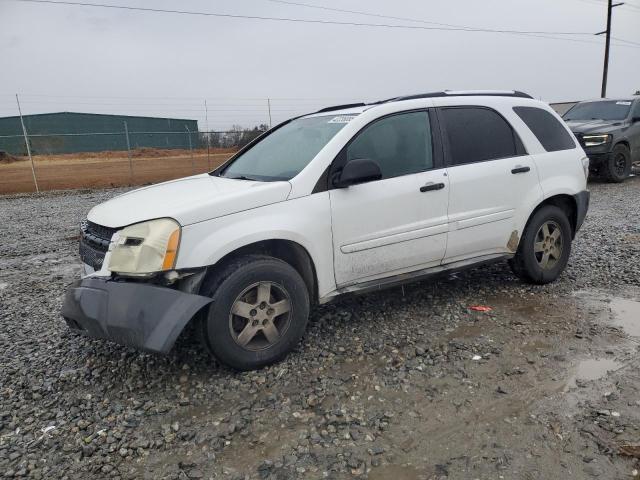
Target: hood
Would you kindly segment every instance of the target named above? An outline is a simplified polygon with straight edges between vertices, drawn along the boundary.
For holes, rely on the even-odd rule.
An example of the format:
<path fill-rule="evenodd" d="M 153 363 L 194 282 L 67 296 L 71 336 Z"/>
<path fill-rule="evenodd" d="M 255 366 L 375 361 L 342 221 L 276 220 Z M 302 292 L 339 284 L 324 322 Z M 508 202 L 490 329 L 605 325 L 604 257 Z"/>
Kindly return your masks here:
<path fill-rule="evenodd" d="M 595 119 L 593 120 L 570 120 L 566 122 L 570 129 L 574 134 L 579 133 L 585 134 L 586 133 L 610 133 L 614 131 L 622 129 L 625 125 L 624 121 L 619 120 L 609 121 Z"/>
<path fill-rule="evenodd" d="M 287 181 L 263 182 L 228 179 L 205 174 L 201 174 L 137 189 L 118 196 L 94 207 L 88 214 L 88 220 L 97 224 L 113 228 L 118 228 L 143 221 L 159 218 L 169 217 L 175 219 L 183 226 L 202 221 L 286 200 L 292 186 Z"/>

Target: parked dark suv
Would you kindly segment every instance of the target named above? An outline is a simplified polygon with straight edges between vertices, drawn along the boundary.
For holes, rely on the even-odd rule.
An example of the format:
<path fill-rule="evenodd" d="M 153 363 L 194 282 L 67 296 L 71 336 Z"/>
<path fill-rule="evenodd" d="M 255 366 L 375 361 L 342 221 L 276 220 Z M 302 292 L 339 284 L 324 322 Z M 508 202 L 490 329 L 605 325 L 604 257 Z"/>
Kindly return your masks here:
<path fill-rule="evenodd" d="M 589 157 L 591 173 L 595 174 L 613 182 L 622 182 L 631 172 L 632 164 L 640 161 L 640 95 L 629 98 L 616 100 L 608 99 L 580 102 L 565 113 L 563 117 Z"/>

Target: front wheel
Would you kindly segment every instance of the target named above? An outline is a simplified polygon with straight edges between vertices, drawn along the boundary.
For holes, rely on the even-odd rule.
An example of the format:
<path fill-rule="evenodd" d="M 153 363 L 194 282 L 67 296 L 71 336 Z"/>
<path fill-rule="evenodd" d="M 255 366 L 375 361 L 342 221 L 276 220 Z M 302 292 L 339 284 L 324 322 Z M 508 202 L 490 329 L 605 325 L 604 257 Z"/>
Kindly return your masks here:
<path fill-rule="evenodd" d="M 630 174 L 632 169 L 631 154 L 628 148 L 624 145 L 616 145 L 611 153 L 609 158 L 605 164 L 601 166 L 601 171 L 606 180 L 610 182 L 617 183 L 623 182 Z"/>
<path fill-rule="evenodd" d="M 309 312 L 309 293 L 305 283 L 297 271 L 287 263 L 272 257 L 260 255 L 247 255 L 230 262 L 205 283 L 203 294 L 211 296 L 213 301 L 206 316 L 202 319 L 201 332 L 204 341 L 211 353 L 223 363 L 238 370 L 252 370 L 271 364 L 285 357 L 289 351 L 297 345 L 305 330 Z"/>
<path fill-rule="evenodd" d="M 566 267 L 571 252 L 572 230 L 567 215 L 562 209 L 552 205 L 548 205 L 539 209 L 530 220 L 526 227 L 515 256 L 510 262 L 512 269 L 516 275 L 526 282 L 537 284 L 544 284 L 549 283 L 557 279 Z"/>

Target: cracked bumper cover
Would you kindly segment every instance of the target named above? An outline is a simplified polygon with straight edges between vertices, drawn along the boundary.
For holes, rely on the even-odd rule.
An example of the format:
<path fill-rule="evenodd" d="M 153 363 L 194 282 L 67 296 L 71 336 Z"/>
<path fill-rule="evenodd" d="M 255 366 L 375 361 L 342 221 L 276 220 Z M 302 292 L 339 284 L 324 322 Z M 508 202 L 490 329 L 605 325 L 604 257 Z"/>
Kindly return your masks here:
<path fill-rule="evenodd" d="M 95 338 L 100 338 L 147 351 L 165 353 L 169 351 L 187 323 L 200 310 L 211 302 L 210 298 L 150 284 L 129 282 L 117 282 L 109 279 L 85 278 L 74 283 L 68 290 L 63 304 L 62 315 L 71 329 Z"/>

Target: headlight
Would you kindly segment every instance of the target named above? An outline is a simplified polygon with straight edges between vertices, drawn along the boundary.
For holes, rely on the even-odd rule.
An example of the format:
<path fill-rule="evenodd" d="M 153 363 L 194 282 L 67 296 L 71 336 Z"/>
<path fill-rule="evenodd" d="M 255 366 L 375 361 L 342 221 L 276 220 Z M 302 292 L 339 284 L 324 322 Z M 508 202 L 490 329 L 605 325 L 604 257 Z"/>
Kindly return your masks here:
<path fill-rule="evenodd" d="M 597 146 L 605 144 L 611 140 L 611 134 L 590 134 L 588 135 L 583 135 L 582 138 L 585 146 L 588 147 Z"/>
<path fill-rule="evenodd" d="M 118 239 L 111 253 L 108 266 L 109 270 L 116 273 L 135 275 L 141 275 L 173 269 L 175 266 L 180 240 L 181 231 L 180 226 L 177 222 L 171 219 L 158 219 L 135 224 L 127 227 L 120 231 Z"/>

